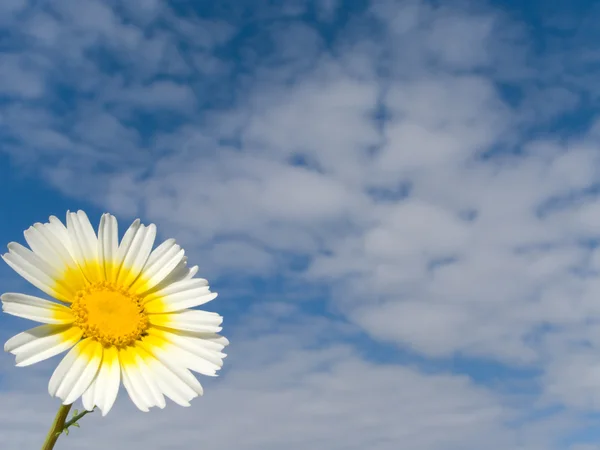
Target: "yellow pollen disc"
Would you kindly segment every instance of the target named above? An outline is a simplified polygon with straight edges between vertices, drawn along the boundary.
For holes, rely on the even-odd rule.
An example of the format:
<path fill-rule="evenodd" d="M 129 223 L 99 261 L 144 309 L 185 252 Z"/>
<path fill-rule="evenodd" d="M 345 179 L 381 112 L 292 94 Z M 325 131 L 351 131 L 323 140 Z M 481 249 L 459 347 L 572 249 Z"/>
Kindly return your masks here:
<path fill-rule="evenodd" d="M 130 294 L 124 289 L 119 289 L 107 281 L 94 283 L 77 292 L 71 308 L 75 317 L 75 325 L 82 329 L 85 337 L 92 337 L 106 347 L 112 346 L 125 347 L 137 340 L 145 333 L 149 325 L 147 316 L 141 304 L 140 299 Z"/>

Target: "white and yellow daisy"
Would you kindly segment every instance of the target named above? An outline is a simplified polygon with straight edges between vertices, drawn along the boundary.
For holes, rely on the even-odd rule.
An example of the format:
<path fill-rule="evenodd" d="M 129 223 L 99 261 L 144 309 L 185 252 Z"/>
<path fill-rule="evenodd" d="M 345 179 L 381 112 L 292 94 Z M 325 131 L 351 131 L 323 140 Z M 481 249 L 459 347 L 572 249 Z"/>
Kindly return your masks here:
<path fill-rule="evenodd" d="M 36 223 L 23 233 L 31 250 L 13 241 L 3 258 L 17 273 L 60 303 L 18 293 L 7 293 L 1 296 L 4 312 L 45 324 L 14 336 L 6 342 L 4 350 L 16 355 L 16 366 L 27 366 L 44 360 L 70 349 L 56 368 L 49 382 L 49 393 L 60 398 L 66 406 L 81 397 L 85 409 L 92 410 L 96 405 L 105 416 L 114 405 L 121 381 L 131 399 L 140 410 L 147 411 L 153 406 L 164 407 L 166 397 L 183 406 L 188 406 L 191 399 L 203 393 L 202 386 L 190 370 L 213 377 L 221 367 L 227 339 L 217 334 L 221 329 L 222 317 L 216 313 L 190 309 L 213 300 L 218 294 L 210 292 L 207 280 L 195 277 L 198 266 L 188 268 L 183 250 L 171 238 L 152 250 L 156 234 L 156 225 L 143 226 L 138 219 L 128 228 L 119 244 L 117 219 L 109 214 L 102 215 L 97 236 L 84 211 L 67 212 L 66 226 L 53 215 L 47 223 Z"/>

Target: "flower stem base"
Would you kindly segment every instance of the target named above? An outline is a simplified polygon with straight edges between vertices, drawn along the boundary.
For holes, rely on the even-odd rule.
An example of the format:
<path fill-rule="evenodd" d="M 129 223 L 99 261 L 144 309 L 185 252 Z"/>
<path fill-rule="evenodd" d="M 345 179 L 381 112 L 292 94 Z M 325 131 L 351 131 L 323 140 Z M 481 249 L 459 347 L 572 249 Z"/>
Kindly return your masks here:
<path fill-rule="evenodd" d="M 64 429 L 66 420 L 72 405 L 61 405 L 56 415 L 53 423 L 50 429 L 41 450 L 52 450 L 58 438 Z"/>
<path fill-rule="evenodd" d="M 84 410 L 80 412 L 75 409 L 73 416 L 70 420 L 66 420 L 72 405 L 61 405 L 55 417 L 54 421 L 50 430 L 42 447 L 42 450 L 52 450 L 59 437 L 63 432 L 68 435 L 69 433 L 69 428 L 73 426 L 79 428 L 78 420 L 95 410 L 95 408 L 91 411 Z"/>

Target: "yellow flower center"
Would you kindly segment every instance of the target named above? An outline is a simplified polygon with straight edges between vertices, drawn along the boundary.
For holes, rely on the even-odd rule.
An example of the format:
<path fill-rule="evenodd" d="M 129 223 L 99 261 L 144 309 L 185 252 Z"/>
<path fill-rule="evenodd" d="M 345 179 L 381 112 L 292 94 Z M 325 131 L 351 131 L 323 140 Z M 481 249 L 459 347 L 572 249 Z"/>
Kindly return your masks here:
<path fill-rule="evenodd" d="M 149 325 L 148 318 L 141 304 L 141 299 L 132 295 L 125 289 L 120 289 L 109 282 L 104 281 L 88 285 L 87 287 L 77 292 L 71 307 L 75 317 L 75 325 L 82 329 L 85 337 L 92 337 L 106 347 L 112 346 L 121 347 L 126 347 L 144 335 Z"/>

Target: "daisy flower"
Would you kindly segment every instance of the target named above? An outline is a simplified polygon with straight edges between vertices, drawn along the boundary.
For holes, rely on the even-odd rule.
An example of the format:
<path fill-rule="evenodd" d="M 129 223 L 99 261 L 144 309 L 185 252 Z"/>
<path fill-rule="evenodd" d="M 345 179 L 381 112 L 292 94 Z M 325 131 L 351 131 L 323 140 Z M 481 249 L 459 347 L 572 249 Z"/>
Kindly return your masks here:
<path fill-rule="evenodd" d="M 117 219 L 109 214 L 102 215 L 97 236 L 84 211 L 67 212 L 66 226 L 53 215 L 47 223 L 36 223 L 23 233 L 31 250 L 15 242 L 8 244 L 8 252 L 2 256 L 6 263 L 25 279 L 58 302 L 49 301 L 38 297 L 16 293 L 7 293 L 1 296 L 3 312 L 44 324 L 12 337 L 5 343 L 5 351 L 15 354 L 17 366 L 28 366 L 69 350 L 55 370 L 49 381 L 49 394 L 61 398 L 64 405 L 69 405 L 81 397 L 85 409 L 91 411 L 96 405 L 105 416 L 115 402 L 121 382 L 136 406 L 143 412 L 154 406 L 164 408 L 166 396 L 179 405 L 188 406 L 191 399 L 203 393 L 203 388 L 191 371 L 214 377 L 221 367 L 227 339 L 217 334 L 221 329 L 222 317 L 216 313 L 190 309 L 213 300 L 218 294 L 210 292 L 207 280 L 195 277 L 198 266 L 187 268 L 184 252 L 174 239 L 168 239 L 153 250 L 156 233 L 155 225 L 144 226 L 139 220 L 134 221 L 119 243 Z"/>

